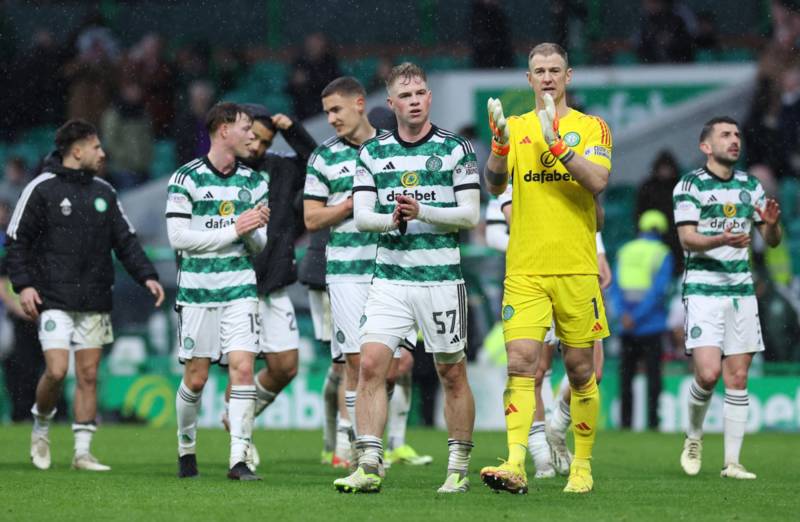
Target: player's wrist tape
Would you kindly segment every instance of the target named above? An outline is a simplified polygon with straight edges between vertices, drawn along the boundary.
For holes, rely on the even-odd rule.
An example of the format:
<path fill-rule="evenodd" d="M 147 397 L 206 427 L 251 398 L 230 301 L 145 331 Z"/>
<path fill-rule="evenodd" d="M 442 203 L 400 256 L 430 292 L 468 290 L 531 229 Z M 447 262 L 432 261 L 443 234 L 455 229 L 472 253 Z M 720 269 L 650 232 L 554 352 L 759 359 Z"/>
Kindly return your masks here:
<path fill-rule="evenodd" d="M 498 156 L 504 157 L 507 156 L 510 150 L 510 143 L 502 144 L 498 143 L 495 139 L 492 139 L 491 146 L 492 153 Z"/>
<path fill-rule="evenodd" d="M 560 138 L 548 147 L 550 151 L 562 164 L 565 164 L 571 160 L 574 156 L 574 151 L 565 143 L 563 139 Z"/>
<path fill-rule="evenodd" d="M 508 176 L 507 173 L 498 173 L 490 170 L 487 165 L 486 170 L 486 180 L 492 185 L 496 186 L 500 186 L 506 184 L 508 180 Z"/>

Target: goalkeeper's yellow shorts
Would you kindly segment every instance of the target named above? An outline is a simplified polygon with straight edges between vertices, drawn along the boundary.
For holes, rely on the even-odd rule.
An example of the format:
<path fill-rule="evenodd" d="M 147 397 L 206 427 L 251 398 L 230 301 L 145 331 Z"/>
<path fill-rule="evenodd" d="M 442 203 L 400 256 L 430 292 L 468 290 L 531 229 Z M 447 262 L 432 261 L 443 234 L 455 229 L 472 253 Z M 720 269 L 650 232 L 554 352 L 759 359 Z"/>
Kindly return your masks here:
<path fill-rule="evenodd" d="M 528 339 L 543 341 L 545 333 L 555 321 L 556 334 L 566 346 L 577 348 L 591 348 L 595 340 L 602 339 L 610 335 L 601 292 L 597 275 L 555 275 L 549 276 L 527 275 L 513 275 L 505 278 L 502 314 L 505 341 Z"/>

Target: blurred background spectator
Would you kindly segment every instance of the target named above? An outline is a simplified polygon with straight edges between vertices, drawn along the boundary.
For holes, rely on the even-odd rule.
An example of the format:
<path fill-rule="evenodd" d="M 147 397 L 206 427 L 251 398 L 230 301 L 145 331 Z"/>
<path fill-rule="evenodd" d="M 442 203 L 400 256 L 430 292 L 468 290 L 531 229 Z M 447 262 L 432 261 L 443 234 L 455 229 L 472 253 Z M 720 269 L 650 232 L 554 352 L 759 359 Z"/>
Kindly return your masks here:
<path fill-rule="evenodd" d="M 205 115 L 213 104 L 215 97 L 214 88 L 208 81 L 196 80 L 188 88 L 188 108 L 180 114 L 175 124 L 174 130 L 176 145 L 177 163 L 181 165 L 207 153 L 210 147 L 210 140 L 205 123 Z"/>
<path fill-rule="evenodd" d="M 499 68 L 513 65 L 512 36 L 509 20 L 499 0 L 473 0 L 471 8 L 470 21 L 470 31 L 472 46 L 472 65 L 476 68 Z"/>
<path fill-rule="evenodd" d="M 630 429 L 632 425 L 633 401 L 633 377 L 637 372 L 639 360 L 645 359 L 647 378 L 647 427 L 652 430 L 659 428 L 658 402 L 661 391 L 661 367 L 662 337 L 667 328 L 667 314 L 669 290 L 673 269 L 673 257 L 667 245 L 660 238 L 667 232 L 668 222 L 665 214 L 657 210 L 646 210 L 638 220 L 639 233 L 636 239 L 626 243 L 619 250 L 609 295 L 614 309 L 621 323 L 622 344 L 620 368 L 621 408 L 621 427 Z"/>
<path fill-rule="evenodd" d="M 641 26 L 635 39 L 638 56 L 643 63 L 685 62 L 692 61 L 693 57 L 692 35 L 688 26 L 686 16 L 679 14 L 670 0 L 643 0 L 642 5 Z"/>
<path fill-rule="evenodd" d="M 334 79 L 341 75 L 337 57 L 329 47 L 328 39 L 323 33 L 317 32 L 307 36 L 304 43 L 302 53 L 294 60 L 289 75 L 289 82 L 287 90 L 292 99 L 295 116 L 300 119 L 304 119 L 321 111 L 321 103 L 319 95 L 324 87 Z"/>
<path fill-rule="evenodd" d="M 148 180 L 149 170 L 153 155 L 154 131 L 146 110 L 143 89 L 141 85 L 131 82 L 121 86 L 117 98 L 105 111 L 102 118 L 100 128 L 101 137 L 107 157 L 106 169 L 110 174 L 112 183 L 119 190 L 136 186 Z"/>
<path fill-rule="evenodd" d="M 638 188 L 636 199 L 635 216 L 637 220 L 647 211 L 652 209 L 657 210 L 668 219 L 668 227 L 663 237 L 664 241 L 668 244 L 673 255 L 675 274 L 679 275 L 683 270 L 683 250 L 680 244 L 674 222 L 672 197 L 673 191 L 681 175 L 680 168 L 674 155 L 669 151 L 664 150 L 658 153 L 652 166 L 650 174 Z"/>

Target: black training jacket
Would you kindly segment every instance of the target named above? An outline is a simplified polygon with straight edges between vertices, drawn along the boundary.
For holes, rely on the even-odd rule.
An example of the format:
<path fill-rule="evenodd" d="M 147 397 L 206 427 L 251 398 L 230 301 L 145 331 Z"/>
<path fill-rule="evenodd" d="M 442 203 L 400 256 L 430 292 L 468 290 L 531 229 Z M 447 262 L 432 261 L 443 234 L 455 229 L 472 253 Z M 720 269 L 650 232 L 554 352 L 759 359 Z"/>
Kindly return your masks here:
<path fill-rule="evenodd" d="M 42 173 L 29 183 L 20 197 L 8 228 L 7 251 L 7 266 L 10 279 L 17 294 L 27 287 L 35 288 L 43 300 L 40 310 L 53 309 L 78 312 L 109 312 L 112 307 L 112 289 L 114 281 L 112 250 L 131 276 L 141 284 L 150 279 L 158 279 L 157 272 L 142 250 L 132 226 L 125 215 L 116 192 L 110 184 L 94 176 L 92 172 L 70 169 L 61 165 L 61 158 L 53 153 L 45 163 Z"/>
<path fill-rule="evenodd" d="M 299 122 L 295 123 L 281 134 L 294 151 L 294 156 L 267 153 L 253 169 L 269 172 L 269 198 L 270 218 L 268 228 L 268 241 L 264 250 L 255 257 L 254 266 L 257 276 L 258 293 L 266 294 L 293 284 L 297 279 L 294 244 L 296 240 L 305 230 L 303 220 L 302 197 L 305 181 L 307 161 L 317 144 Z"/>

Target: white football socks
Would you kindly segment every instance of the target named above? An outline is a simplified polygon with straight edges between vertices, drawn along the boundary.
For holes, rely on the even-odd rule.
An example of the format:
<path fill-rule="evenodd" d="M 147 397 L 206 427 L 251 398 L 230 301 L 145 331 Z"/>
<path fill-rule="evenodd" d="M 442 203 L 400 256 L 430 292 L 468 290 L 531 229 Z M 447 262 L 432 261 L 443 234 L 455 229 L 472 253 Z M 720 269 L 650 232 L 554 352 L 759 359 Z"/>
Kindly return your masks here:
<path fill-rule="evenodd" d="M 724 445 L 725 465 L 739 463 L 740 454 L 747 423 L 749 404 L 749 398 L 747 390 L 735 390 L 726 388 L 723 409 Z"/>
<path fill-rule="evenodd" d="M 176 397 L 176 406 L 178 429 L 177 433 L 179 456 L 183 456 L 187 454 L 194 454 L 196 451 L 196 440 L 197 422 L 202 392 L 198 393 L 192 392 L 185 384 L 182 379 Z"/>
<path fill-rule="evenodd" d="M 255 403 L 257 394 L 255 385 L 233 385 L 231 389 L 229 413 L 230 417 L 230 434 L 231 438 L 230 469 L 236 464 L 245 461 L 247 449 L 252 439 L 252 434 Z"/>

